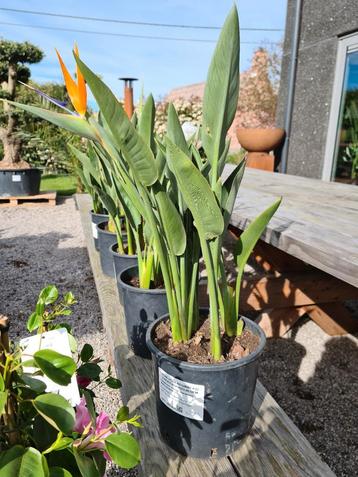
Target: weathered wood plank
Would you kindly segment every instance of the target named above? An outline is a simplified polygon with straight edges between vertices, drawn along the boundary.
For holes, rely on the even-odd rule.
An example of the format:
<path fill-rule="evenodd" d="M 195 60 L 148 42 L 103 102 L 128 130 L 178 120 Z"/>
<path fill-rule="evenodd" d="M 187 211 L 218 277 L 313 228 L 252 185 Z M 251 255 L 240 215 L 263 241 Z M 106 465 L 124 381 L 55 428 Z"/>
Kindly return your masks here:
<path fill-rule="evenodd" d="M 55 206 L 56 202 L 57 192 L 53 191 L 46 192 L 42 192 L 37 195 L 25 196 L 0 196 L 0 207 L 23 207 L 46 206 Z"/>
<path fill-rule="evenodd" d="M 278 477 L 297 476 L 334 477 L 333 473 L 320 459 L 313 449 L 283 411 L 262 386 L 258 385 L 255 400 L 255 413 L 256 417 L 251 435 L 244 442 L 239 454 L 235 453 L 231 458 L 201 460 L 182 457 L 170 450 L 160 439 L 156 419 L 151 362 L 134 356 L 128 347 L 123 317 L 113 279 L 103 275 L 100 268 L 99 258 L 94 248 L 89 215 L 90 203 L 86 195 L 77 195 L 76 199 L 79 209 L 89 255 L 98 293 L 104 324 L 107 334 L 110 348 L 114 350 L 113 357 L 118 375 L 123 383 L 122 398 L 132 411 L 141 415 L 144 427 L 138 433 L 142 450 L 142 462 L 140 473 L 143 477 L 245 477 Z M 283 438 L 281 442 L 281 427 Z"/>
<path fill-rule="evenodd" d="M 344 184 L 327 182 L 295 176 L 291 176 L 252 169 L 247 169 L 235 205 L 231 221 L 233 225 L 241 229 L 245 229 L 249 222 L 281 195 L 283 202 L 268 226 L 262 238 L 266 242 L 358 288 L 358 187 Z M 229 165 L 224 172 L 224 177 L 232 170 L 233 166 Z"/>

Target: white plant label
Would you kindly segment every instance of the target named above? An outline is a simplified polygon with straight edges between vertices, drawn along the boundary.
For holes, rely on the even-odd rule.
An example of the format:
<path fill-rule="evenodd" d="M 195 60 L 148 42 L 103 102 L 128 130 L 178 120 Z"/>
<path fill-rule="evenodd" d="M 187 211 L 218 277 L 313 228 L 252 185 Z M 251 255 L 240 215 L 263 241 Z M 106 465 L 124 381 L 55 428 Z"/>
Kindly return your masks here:
<path fill-rule="evenodd" d="M 15 175 L 12 175 L 12 182 L 21 182 L 22 180 L 22 179 L 21 175 L 17 174 L 13 174 Z"/>
<path fill-rule="evenodd" d="M 61 328 L 26 338 L 20 340 L 20 346 L 22 349 L 21 361 L 24 362 L 30 360 L 35 352 L 41 349 L 50 349 L 67 356 L 72 357 L 67 330 L 65 328 Z M 75 374 L 73 374 L 70 385 L 62 386 L 55 383 L 46 376 L 33 376 L 37 379 L 40 380 L 46 384 L 46 392 L 50 392 L 59 394 L 69 401 L 73 407 L 74 406 L 80 403 L 80 397 L 76 378 Z M 28 367 L 23 368 L 26 373 L 31 374 L 39 370 L 37 368 Z"/>
<path fill-rule="evenodd" d="M 159 392 L 161 401 L 168 407 L 175 412 L 186 417 L 197 420 L 202 421 L 204 414 L 204 406 L 205 386 L 182 381 L 177 379 L 166 373 L 163 369 L 159 368 Z"/>
<path fill-rule="evenodd" d="M 93 223 L 92 224 L 92 231 L 93 237 L 97 239 L 98 237 L 98 235 L 97 224 Z"/>

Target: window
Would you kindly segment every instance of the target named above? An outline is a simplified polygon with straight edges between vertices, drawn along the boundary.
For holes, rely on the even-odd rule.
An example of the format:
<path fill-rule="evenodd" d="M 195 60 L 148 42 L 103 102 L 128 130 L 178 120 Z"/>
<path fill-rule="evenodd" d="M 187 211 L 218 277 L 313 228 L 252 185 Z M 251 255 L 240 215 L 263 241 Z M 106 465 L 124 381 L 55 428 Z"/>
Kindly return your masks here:
<path fill-rule="evenodd" d="M 323 179 L 358 184 L 358 33 L 340 40 L 338 49 L 336 69 L 327 139 L 325 159 L 323 171 Z"/>

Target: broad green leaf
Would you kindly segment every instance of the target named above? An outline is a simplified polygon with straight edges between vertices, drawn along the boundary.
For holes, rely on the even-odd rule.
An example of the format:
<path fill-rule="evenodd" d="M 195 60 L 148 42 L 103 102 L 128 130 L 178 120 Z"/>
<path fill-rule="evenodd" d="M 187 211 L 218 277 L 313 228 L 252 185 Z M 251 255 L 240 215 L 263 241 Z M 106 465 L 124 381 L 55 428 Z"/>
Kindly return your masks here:
<path fill-rule="evenodd" d="M 57 287 L 53 285 L 49 285 L 43 289 L 42 290 L 39 296 L 39 300 L 44 301 L 42 302 L 46 305 L 52 304 L 57 300 L 58 296 L 58 291 Z"/>
<path fill-rule="evenodd" d="M 70 437 L 63 437 L 63 436 L 62 432 L 59 432 L 56 439 L 46 450 L 41 453 L 46 454 L 48 454 L 54 451 L 59 451 L 65 449 L 70 446 L 73 442 L 73 439 Z"/>
<path fill-rule="evenodd" d="M 83 362 L 88 362 L 93 356 L 93 348 L 90 344 L 86 343 L 83 347 L 80 353 L 80 357 Z"/>
<path fill-rule="evenodd" d="M 5 385 L 3 377 L 1 373 L 0 374 L 0 391 L 4 391 L 5 389 Z"/>
<path fill-rule="evenodd" d="M 224 224 L 222 215 L 214 194 L 210 188 L 209 184 L 192 162 L 180 149 L 167 138 L 166 144 L 167 146 L 167 160 L 169 166 L 176 178 L 185 202 L 192 214 L 195 222 L 196 227 L 207 241 L 221 235 L 224 229 Z"/>
<path fill-rule="evenodd" d="M 17 445 L 6 451 L 2 452 L 0 456 L 0 477 L 48 477 L 48 470 L 46 460 L 37 449 L 31 447 L 25 448 L 19 445 Z"/>
<path fill-rule="evenodd" d="M 95 406 L 93 398 L 91 394 L 88 390 L 84 390 L 83 393 L 86 402 L 86 406 L 91 418 L 93 427 L 97 426 L 96 425 L 96 415 Z"/>
<path fill-rule="evenodd" d="M 237 195 L 243 176 L 245 168 L 245 161 L 243 160 L 231 173 L 224 183 L 222 188 L 221 205 L 224 212 L 224 218 L 225 230 L 229 223 Z"/>
<path fill-rule="evenodd" d="M 70 472 L 63 468 L 57 467 L 51 467 L 49 470 L 49 477 L 72 477 L 72 475 Z"/>
<path fill-rule="evenodd" d="M 101 372 L 101 369 L 99 365 L 95 363 L 92 363 L 88 362 L 90 363 L 85 363 L 80 366 L 77 370 L 77 374 L 80 376 L 91 379 L 92 380 L 99 380 L 99 376 Z"/>
<path fill-rule="evenodd" d="M 154 129 L 155 109 L 155 105 L 154 100 L 152 95 L 150 94 L 147 99 L 143 107 L 139 120 L 138 125 L 138 129 L 139 133 L 145 142 L 151 149 L 153 151 L 155 146 L 154 139 Z"/>
<path fill-rule="evenodd" d="M 43 381 L 39 380 L 28 374 L 22 374 L 21 377 L 22 381 L 33 390 L 38 394 L 43 393 L 46 389 L 46 385 Z"/>
<path fill-rule="evenodd" d="M 116 378 L 111 376 L 112 377 L 107 378 L 105 382 L 107 386 L 113 389 L 120 389 L 122 385 L 121 381 L 120 380 Z"/>
<path fill-rule="evenodd" d="M 102 477 L 102 475 L 99 471 L 97 467 L 96 463 L 93 458 L 82 453 L 81 453 L 75 449 L 74 450 L 74 456 L 79 469 L 82 476 L 85 477 Z"/>
<path fill-rule="evenodd" d="M 35 330 L 41 325 L 42 321 L 42 317 L 35 312 L 33 312 L 28 319 L 27 324 L 27 328 L 29 332 L 33 332 Z"/>
<path fill-rule="evenodd" d="M 76 300 L 72 292 L 70 291 L 71 292 L 67 292 L 64 297 L 64 301 L 66 305 L 71 305 L 76 303 Z"/>
<path fill-rule="evenodd" d="M 225 140 L 227 132 L 234 118 L 236 112 L 238 101 L 239 79 L 239 67 L 240 47 L 239 26 L 237 10 L 235 6 L 233 6 L 224 24 L 211 61 L 205 86 L 203 105 L 203 118 L 202 137 L 204 148 L 209 159 L 215 168 L 225 146 Z M 215 177 L 214 182 L 219 178 Z"/>
<path fill-rule="evenodd" d="M 139 444 L 133 436 L 124 432 L 119 434 L 113 434 L 105 439 L 105 446 L 108 453 L 112 459 L 114 463 L 123 468 L 128 469 L 132 468 L 139 464 L 141 456 Z"/>
<path fill-rule="evenodd" d="M 1 416 L 4 410 L 7 400 L 8 394 L 8 390 L 3 390 L 5 391 L 0 391 L 0 416 Z"/>
<path fill-rule="evenodd" d="M 186 235 L 182 219 L 177 209 L 166 192 L 157 188 L 154 193 L 158 205 L 159 213 L 165 233 L 165 237 L 168 242 L 170 250 L 177 256 L 181 255 L 185 252 L 186 244 Z"/>
<path fill-rule="evenodd" d="M 36 448 L 42 452 L 48 448 L 52 443 L 56 441 L 58 435 L 58 431 L 47 421 L 39 414 L 37 414 L 34 419 L 33 428 L 33 438 L 36 445 Z"/>
<path fill-rule="evenodd" d="M 264 231 L 267 225 L 278 208 L 282 200 L 282 197 L 276 201 L 257 217 L 255 218 L 240 236 L 234 248 L 234 253 L 238 271 L 236 286 L 236 316 L 238 316 L 239 310 L 239 300 L 241 285 L 241 281 L 245 265 L 254 247 Z"/>
<path fill-rule="evenodd" d="M 53 427 L 67 435 L 71 434 L 75 423 L 75 414 L 74 410 L 68 401 L 60 395 L 52 393 L 48 393 L 36 397 L 33 403 L 36 409 L 42 417 L 50 423 Z"/>
<path fill-rule="evenodd" d="M 76 116 L 68 114 L 59 113 L 45 109 L 34 106 L 27 105 L 21 104 L 16 102 L 8 101 L 9 103 L 18 108 L 34 114 L 34 115 L 46 120 L 55 125 L 65 129 L 75 134 L 92 140 L 97 141 L 98 139 L 88 122 L 86 120 Z"/>
<path fill-rule="evenodd" d="M 136 176 L 144 186 L 149 186 L 155 183 L 158 177 L 158 173 L 154 157 L 150 148 L 137 132 L 115 96 L 107 86 L 102 82 L 98 76 L 94 73 L 76 56 L 77 63 L 100 108 L 101 112 L 107 123 L 125 158 L 129 164 Z"/>
<path fill-rule="evenodd" d="M 124 422 L 128 420 L 129 418 L 129 410 L 128 406 L 123 406 L 118 410 L 116 418 L 119 422 Z"/>
<path fill-rule="evenodd" d="M 61 354 L 53 350 L 49 349 L 44 349 L 36 352 L 33 356 L 36 366 L 49 378 L 56 383 L 62 385 L 67 385 L 70 383 L 72 375 L 73 375 L 76 369 L 76 364 L 72 358 Z"/>
<path fill-rule="evenodd" d="M 179 119 L 175 108 L 173 104 L 169 102 L 168 111 L 168 118 L 167 131 L 167 135 L 172 142 L 177 146 L 190 158 L 190 153 Z"/>

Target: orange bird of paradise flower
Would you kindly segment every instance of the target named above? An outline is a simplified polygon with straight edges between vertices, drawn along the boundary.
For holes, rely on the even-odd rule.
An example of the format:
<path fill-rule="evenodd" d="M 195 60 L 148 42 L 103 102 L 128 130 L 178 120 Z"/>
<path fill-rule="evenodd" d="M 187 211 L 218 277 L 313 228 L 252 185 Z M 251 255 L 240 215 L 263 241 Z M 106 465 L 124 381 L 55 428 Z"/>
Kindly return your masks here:
<path fill-rule="evenodd" d="M 61 68 L 67 91 L 73 106 L 76 111 L 80 116 L 84 116 L 86 112 L 87 106 L 87 95 L 86 84 L 83 76 L 77 64 L 76 69 L 77 82 L 72 78 L 59 53 L 56 48 L 56 51 Z M 78 48 L 76 43 L 74 47 L 74 52 L 76 56 L 79 56 Z"/>

